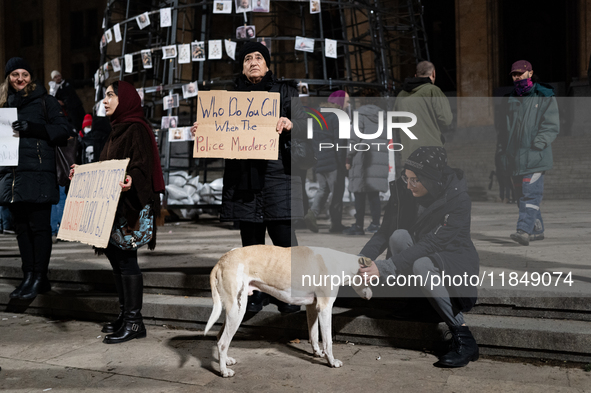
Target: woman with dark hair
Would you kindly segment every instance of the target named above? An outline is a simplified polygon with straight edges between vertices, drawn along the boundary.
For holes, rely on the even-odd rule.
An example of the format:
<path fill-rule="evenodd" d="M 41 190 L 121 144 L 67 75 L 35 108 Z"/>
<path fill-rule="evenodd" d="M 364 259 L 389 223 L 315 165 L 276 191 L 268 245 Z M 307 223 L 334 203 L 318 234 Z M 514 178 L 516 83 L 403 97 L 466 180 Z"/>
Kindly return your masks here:
<path fill-rule="evenodd" d="M 54 97 L 47 94 L 46 89 L 40 84 L 33 82 L 29 65 L 24 59 L 16 57 L 8 61 L 5 68 L 5 80 L 0 86 L 0 108 L 17 108 L 19 118 L 12 125 L 16 137 L 20 137 L 18 165 L 0 167 L 0 205 L 8 206 L 12 214 L 20 252 L 24 277 L 20 285 L 10 294 L 10 298 L 31 299 L 51 289 L 47 274 L 52 248 L 51 225 L 51 206 L 59 202 L 59 192 L 56 173 L 55 145 L 65 145 L 68 138 L 75 135 L 62 112 L 60 105 Z"/>
<path fill-rule="evenodd" d="M 146 121 L 139 96 L 134 86 L 124 81 L 117 81 L 108 87 L 104 101 L 106 113 L 111 119 L 112 130 L 100 155 L 100 161 L 130 158 L 125 181 L 120 183 L 122 190 L 115 218 L 115 227 L 124 219 L 129 230 L 144 230 L 151 233 L 151 239 L 148 245 L 152 251 L 156 244 L 156 227 L 153 220 L 160 214 L 160 193 L 164 191 L 164 184 L 158 150 L 152 130 Z M 97 249 L 97 253 L 106 255 L 111 264 L 119 299 L 120 313 L 115 321 L 104 326 L 102 332 L 111 333 L 104 338 L 103 342 L 108 344 L 121 343 L 136 338 L 146 338 L 146 332 L 141 313 L 143 294 L 143 277 L 138 264 L 137 247 L 124 248 L 116 242 L 112 235 L 107 249 Z M 145 216 L 141 213 L 148 210 L 151 214 Z M 75 168 L 70 172 L 73 177 Z"/>

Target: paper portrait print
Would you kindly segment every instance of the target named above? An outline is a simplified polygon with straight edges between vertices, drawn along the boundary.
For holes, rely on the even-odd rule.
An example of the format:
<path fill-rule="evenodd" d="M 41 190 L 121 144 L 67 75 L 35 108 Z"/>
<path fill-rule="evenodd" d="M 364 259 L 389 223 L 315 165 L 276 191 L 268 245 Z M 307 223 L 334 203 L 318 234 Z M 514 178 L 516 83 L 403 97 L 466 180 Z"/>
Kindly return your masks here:
<path fill-rule="evenodd" d="M 136 19 L 139 29 L 142 29 L 149 25 L 150 25 L 150 20 L 147 12 L 144 13 L 136 17 Z"/>
<path fill-rule="evenodd" d="M 208 57 L 210 60 L 215 59 L 221 59 L 222 57 L 222 40 L 210 40 L 208 43 L 208 48 L 209 50 Z"/>
<path fill-rule="evenodd" d="M 215 0 L 213 6 L 213 13 L 216 14 L 230 14 L 232 11 L 232 0 Z"/>
<path fill-rule="evenodd" d="M 136 89 L 136 90 L 141 99 L 141 105 L 143 108 L 144 104 L 144 90 L 143 88 L 140 88 Z"/>
<path fill-rule="evenodd" d="M 121 69 L 119 58 L 115 58 L 111 60 L 111 64 L 114 72 L 119 72 Z"/>
<path fill-rule="evenodd" d="M 144 69 L 148 69 L 152 68 L 152 61 L 151 50 L 147 49 L 149 50 L 142 50 L 141 53 L 142 64 Z"/>
<path fill-rule="evenodd" d="M 169 127 L 169 117 L 167 116 L 163 116 L 161 119 L 161 128 L 166 129 Z"/>
<path fill-rule="evenodd" d="M 184 99 L 193 98 L 191 97 L 196 97 L 198 93 L 198 90 L 197 81 L 195 81 L 188 84 L 182 86 L 183 96 Z"/>
<path fill-rule="evenodd" d="M 249 12 L 252 10 L 251 4 L 251 0 L 235 0 L 236 9 L 236 13 Z"/>
<path fill-rule="evenodd" d="M 178 127 L 178 116 L 169 116 L 168 119 L 168 128 L 174 128 Z"/>
<path fill-rule="evenodd" d="M 314 51 L 314 40 L 312 39 L 307 38 L 298 36 L 296 36 L 295 45 L 295 50 L 303 51 L 313 53 Z"/>
<path fill-rule="evenodd" d="M 191 53 L 192 61 L 204 61 L 205 59 L 204 41 L 200 41 L 199 42 L 195 42 L 191 43 Z"/>
<path fill-rule="evenodd" d="M 125 64 L 125 72 L 128 73 L 132 73 L 133 71 L 133 55 L 131 54 L 126 54 L 124 58 Z"/>
<path fill-rule="evenodd" d="M 313 14 L 320 13 L 321 11 L 321 9 L 320 0 L 310 0 L 310 13 Z"/>
<path fill-rule="evenodd" d="M 111 29 L 109 29 L 105 31 L 105 36 L 108 44 L 109 43 L 113 40 L 113 37 Z"/>
<path fill-rule="evenodd" d="M 172 21 L 171 12 L 172 8 L 168 7 L 169 8 L 164 8 L 160 9 L 160 26 L 163 27 L 168 27 L 172 26 Z"/>
<path fill-rule="evenodd" d="M 113 26 L 113 28 L 114 38 L 115 36 L 115 42 L 117 43 L 121 41 L 122 41 L 121 31 L 120 29 L 120 25 L 119 23 Z"/>
<path fill-rule="evenodd" d="M 224 42 L 226 53 L 232 60 L 235 60 L 235 55 L 237 43 L 230 40 L 224 40 Z"/>
<path fill-rule="evenodd" d="M 178 45 L 179 54 L 178 55 L 178 63 L 181 64 L 186 64 L 191 62 L 191 45 L 189 44 L 180 44 L 182 45 Z"/>
<path fill-rule="evenodd" d="M 174 58 L 177 56 L 177 50 L 176 45 L 169 45 L 171 46 L 166 46 L 162 47 L 163 55 L 163 59 L 167 59 Z"/>
<path fill-rule="evenodd" d="M 272 52 L 272 42 L 270 38 L 268 37 L 260 37 L 256 39 L 259 42 L 263 45 L 266 46 L 269 51 L 269 54 L 273 53 Z"/>
<path fill-rule="evenodd" d="M 329 39 L 325 39 L 325 56 L 329 58 L 337 58 L 337 41 L 335 40 Z"/>
<path fill-rule="evenodd" d="M 255 12 L 263 12 L 268 13 L 269 11 L 269 4 L 270 0 L 252 0 L 252 11 Z"/>
<path fill-rule="evenodd" d="M 178 107 L 179 105 L 179 95 L 177 94 L 173 94 L 171 95 L 165 96 L 163 99 L 163 109 L 166 110 Z"/>
<path fill-rule="evenodd" d="M 298 85 L 298 92 L 300 97 L 305 97 L 309 96 L 309 94 L 308 83 L 299 82 Z"/>

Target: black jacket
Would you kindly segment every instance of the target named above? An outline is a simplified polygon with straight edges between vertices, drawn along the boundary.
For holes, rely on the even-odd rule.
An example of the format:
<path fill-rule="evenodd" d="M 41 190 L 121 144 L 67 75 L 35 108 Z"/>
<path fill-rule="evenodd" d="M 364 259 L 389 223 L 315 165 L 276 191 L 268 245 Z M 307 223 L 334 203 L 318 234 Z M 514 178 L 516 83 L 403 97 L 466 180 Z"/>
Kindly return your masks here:
<path fill-rule="evenodd" d="M 313 118 L 313 128 L 314 142 L 316 146 L 317 163 L 315 169 L 319 173 L 328 173 L 340 169 L 344 170 L 346 158 L 346 150 L 344 149 L 337 151 L 336 147 L 339 143 L 339 124 L 338 117 L 333 113 L 326 112 L 322 114 L 326 122 L 326 124 L 320 119 L 322 126 Z M 334 147 L 328 147 L 328 144 L 332 144 Z M 346 144 L 346 139 L 341 144 Z M 321 143 L 326 145 L 320 145 Z"/>
<path fill-rule="evenodd" d="M 223 182 L 221 221 L 236 221 L 261 222 L 271 220 L 284 220 L 295 219 L 303 217 L 303 208 L 301 190 L 301 174 L 291 167 L 291 158 L 285 147 L 289 144 L 292 135 L 305 138 L 306 128 L 306 120 L 304 112 L 298 100 L 292 109 L 292 97 L 298 97 L 297 89 L 289 83 L 277 81 L 269 70 L 268 76 L 258 85 L 252 85 L 252 90 L 279 92 L 281 96 L 280 102 L 281 110 L 280 117 L 289 117 L 293 124 L 292 132 L 288 133 L 281 133 L 279 140 L 279 155 L 278 160 L 232 159 L 225 160 L 225 166 Z M 238 90 L 248 91 L 250 86 L 243 76 L 239 79 Z"/>
<path fill-rule="evenodd" d="M 35 125 L 39 125 L 42 138 L 35 138 L 21 137 L 19 143 L 19 156 L 18 167 L 0 167 L 0 205 L 23 202 L 30 203 L 49 203 L 54 204 L 59 201 L 59 192 L 56 175 L 55 145 L 65 145 L 69 136 L 75 136 L 62 112 L 59 104 L 55 98 L 47 94 L 46 89 L 37 83 L 35 90 L 25 97 L 24 90 L 16 92 L 10 88 L 6 107 L 18 109 L 18 120 L 24 120 Z M 45 110 L 43 104 L 43 97 L 45 97 Z"/>
<path fill-rule="evenodd" d="M 396 229 L 407 229 L 415 244 L 392 258 L 397 270 L 402 274 L 411 273 L 414 261 L 422 257 L 429 257 L 438 268 L 447 275 L 479 275 L 479 257 L 470 237 L 471 202 L 467 192 L 467 184 L 462 170 L 446 167 L 444 173 L 446 177 L 444 190 L 437 199 L 417 217 L 418 203 L 401 179 L 391 182 L 391 196 L 386 208 L 382 225 L 362 250 L 360 254 L 375 260 L 388 246 L 389 238 Z M 446 286 L 454 304 L 460 311 L 468 311 L 476 302 L 477 288 L 469 286 Z M 393 255 L 388 249 L 388 259 Z"/>
<path fill-rule="evenodd" d="M 81 101 L 77 94 L 73 85 L 68 81 L 64 80 L 56 92 L 55 98 L 63 102 L 66 110 L 68 119 L 77 132 L 82 128 L 82 124 L 85 114 L 86 114 Z"/>

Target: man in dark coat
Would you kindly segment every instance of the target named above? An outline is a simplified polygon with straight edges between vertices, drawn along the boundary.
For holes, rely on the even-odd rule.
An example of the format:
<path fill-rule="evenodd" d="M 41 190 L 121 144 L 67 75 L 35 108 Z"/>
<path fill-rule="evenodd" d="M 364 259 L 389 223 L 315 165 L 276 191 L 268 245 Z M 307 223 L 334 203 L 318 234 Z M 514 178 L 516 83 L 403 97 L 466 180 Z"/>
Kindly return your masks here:
<path fill-rule="evenodd" d="M 50 94 L 54 95 L 56 99 L 57 99 L 67 115 L 68 120 L 74 128 L 77 131 L 81 129 L 83 120 L 86 113 L 83 107 L 83 105 L 75 90 L 75 88 L 72 83 L 63 79 L 61 73 L 55 69 L 51 74 L 52 82 L 54 83 L 50 83 Z"/>
<path fill-rule="evenodd" d="M 395 276 L 412 274 L 422 278 L 417 285 L 439 315 L 449 327 L 453 338 L 452 350 L 440 358 L 436 365 L 443 367 L 461 367 L 478 358 L 478 348 L 469 328 L 465 325 L 462 312 L 470 310 L 476 301 L 477 289 L 464 278 L 479 274 L 479 257 L 470 238 L 470 222 L 471 202 L 467 194 L 466 180 L 462 171 L 448 167 L 445 150 L 441 147 L 421 147 L 410 155 L 404 166 L 404 174 L 391 185 L 391 197 L 388 203 L 381 228 L 364 247 L 360 254 L 376 261 L 371 267 L 360 269 L 360 274 L 366 273 L 370 276 L 378 276 L 390 283 Z M 387 260 L 375 260 L 387 247 Z M 440 280 L 445 276 L 451 276 L 452 280 Z M 463 277 L 459 284 L 453 277 Z M 412 285 L 410 278 L 407 285 Z"/>

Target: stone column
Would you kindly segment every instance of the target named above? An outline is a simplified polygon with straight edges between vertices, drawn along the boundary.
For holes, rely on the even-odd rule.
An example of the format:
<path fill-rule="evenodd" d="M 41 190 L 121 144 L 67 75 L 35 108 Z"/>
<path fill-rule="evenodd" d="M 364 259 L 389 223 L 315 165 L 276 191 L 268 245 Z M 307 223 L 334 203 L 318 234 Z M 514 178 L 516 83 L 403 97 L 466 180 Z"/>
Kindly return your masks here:
<path fill-rule="evenodd" d="M 493 124 L 494 120 L 492 102 L 488 97 L 492 97 L 494 84 L 497 79 L 498 57 L 497 29 L 498 17 L 495 0 L 456 0 L 456 47 L 458 112 L 458 127 L 480 126 Z M 470 99 L 466 97 L 475 97 Z"/>
<path fill-rule="evenodd" d="M 580 37 L 579 46 L 579 77 L 586 77 L 591 55 L 591 38 L 589 35 L 591 31 L 591 0 L 581 0 L 579 3 L 579 8 L 578 12 L 579 18 L 579 39 Z"/>
<path fill-rule="evenodd" d="M 43 12 L 44 16 L 43 20 L 44 32 L 44 70 L 45 84 L 52 79 L 50 75 L 52 70 L 58 70 L 61 72 L 61 18 L 61 0 L 43 0 Z"/>

